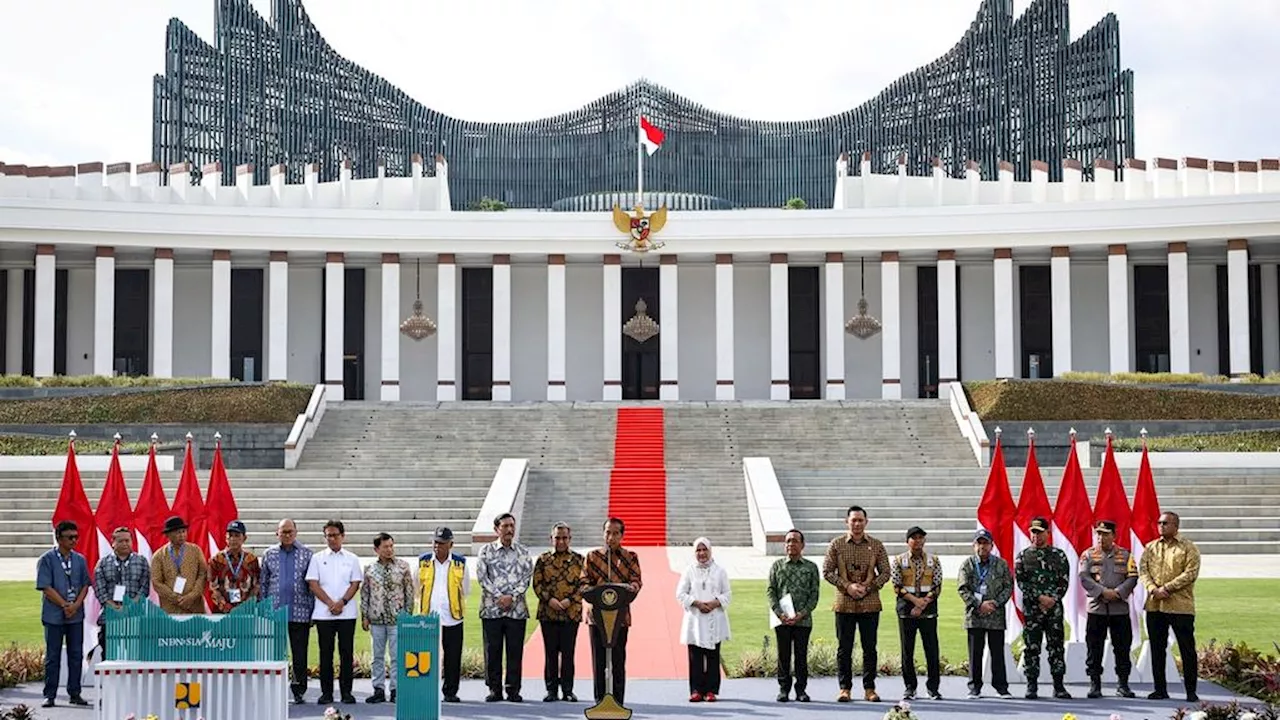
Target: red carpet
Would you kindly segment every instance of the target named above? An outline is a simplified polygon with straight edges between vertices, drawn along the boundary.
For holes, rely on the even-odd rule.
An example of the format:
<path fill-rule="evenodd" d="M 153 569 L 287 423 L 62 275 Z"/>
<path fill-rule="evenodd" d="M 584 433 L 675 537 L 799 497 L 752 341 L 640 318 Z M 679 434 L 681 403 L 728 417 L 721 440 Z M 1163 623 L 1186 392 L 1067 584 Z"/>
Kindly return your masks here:
<path fill-rule="evenodd" d="M 618 408 L 615 443 L 615 463 L 611 474 L 609 498 L 609 515 L 622 518 L 626 527 L 623 544 L 630 547 L 665 546 L 667 533 L 666 512 L 666 484 L 664 444 L 664 415 L 661 407 L 653 408 Z"/>

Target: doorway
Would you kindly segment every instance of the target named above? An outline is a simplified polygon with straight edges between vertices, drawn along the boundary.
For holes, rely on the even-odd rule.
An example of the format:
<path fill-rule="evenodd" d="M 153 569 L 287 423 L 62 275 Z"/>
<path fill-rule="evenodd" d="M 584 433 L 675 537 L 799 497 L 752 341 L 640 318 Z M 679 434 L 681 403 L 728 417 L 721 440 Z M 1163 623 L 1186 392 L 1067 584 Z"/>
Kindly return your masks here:
<path fill-rule="evenodd" d="M 628 400 L 659 399 L 660 381 L 661 333 L 640 342 L 624 333 L 620 339 L 622 346 L 622 366 L 621 370 L 622 398 Z M 643 300 L 645 313 L 661 327 L 659 286 L 659 271 L 657 267 L 638 267 L 634 268 L 622 268 L 621 275 L 622 296 L 621 303 L 622 314 L 621 321 L 625 325 L 637 312 L 637 304 Z"/>

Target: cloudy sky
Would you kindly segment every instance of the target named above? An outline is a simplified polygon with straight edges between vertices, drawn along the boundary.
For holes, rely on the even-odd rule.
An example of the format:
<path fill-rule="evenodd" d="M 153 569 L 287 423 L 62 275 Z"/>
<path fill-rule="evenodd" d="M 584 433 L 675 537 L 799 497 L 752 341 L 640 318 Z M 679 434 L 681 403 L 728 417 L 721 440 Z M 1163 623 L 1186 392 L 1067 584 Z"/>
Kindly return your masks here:
<path fill-rule="evenodd" d="M 439 111 L 470 120 L 526 120 L 573 109 L 644 76 L 711 108 L 757 119 L 798 119 L 829 114 L 860 104 L 899 76 L 945 53 L 972 21 L 979 0 L 649 0 L 642 3 L 603 0 L 305 0 L 309 14 L 334 48 Z M 38 165 L 150 160 L 152 76 L 163 71 L 165 25 L 174 16 L 211 40 L 215 0 L 0 0 L 6 30 L 0 48 L 0 161 Z M 1280 156 L 1280 134 L 1277 130 L 1280 0 L 1071 0 L 1073 38 L 1111 11 L 1121 18 L 1123 62 L 1136 73 L 1137 156 L 1200 156 L 1228 160 Z M 270 0 L 251 0 L 262 14 L 270 14 Z M 1014 0 L 1017 13 L 1031 0 Z"/>

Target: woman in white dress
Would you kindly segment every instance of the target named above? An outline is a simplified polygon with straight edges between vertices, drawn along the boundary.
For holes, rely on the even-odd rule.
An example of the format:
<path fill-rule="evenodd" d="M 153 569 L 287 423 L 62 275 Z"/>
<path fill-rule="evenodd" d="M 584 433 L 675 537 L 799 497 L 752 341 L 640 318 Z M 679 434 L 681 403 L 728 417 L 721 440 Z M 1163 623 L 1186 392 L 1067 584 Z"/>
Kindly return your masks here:
<path fill-rule="evenodd" d="M 715 702 L 720 689 L 721 676 L 720 645 L 731 637 L 726 609 L 730 602 L 731 592 L 727 572 L 712 560 L 712 545 L 706 537 L 700 537 L 694 543 L 695 562 L 690 565 L 683 574 L 676 590 L 676 597 L 684 612 L 681 631 L 681 642 L 688 646 L 690 694 L 690 702 Z"/>

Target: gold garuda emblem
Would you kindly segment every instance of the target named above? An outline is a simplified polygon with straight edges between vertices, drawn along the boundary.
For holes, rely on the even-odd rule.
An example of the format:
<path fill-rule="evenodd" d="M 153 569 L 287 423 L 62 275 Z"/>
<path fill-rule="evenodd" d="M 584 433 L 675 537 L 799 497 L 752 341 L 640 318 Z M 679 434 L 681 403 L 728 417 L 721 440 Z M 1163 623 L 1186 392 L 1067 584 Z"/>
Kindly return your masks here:
<path fill-rule="evenodd" d="M 634 215 L 630 215 L 617 205 L 613 207 L 613 217 L 615 225 L 620 232 L 629 236 L 629 242 L 618 242 L 617 247 L 639 253 L 643 253 L 663 247 L 664 243 L 654 240 L 652 236 L 661 231 L 667 220 L 667 209 L 665 205 L 647 216 L 644 212 L 642 204 L 636 204 Z"/>

